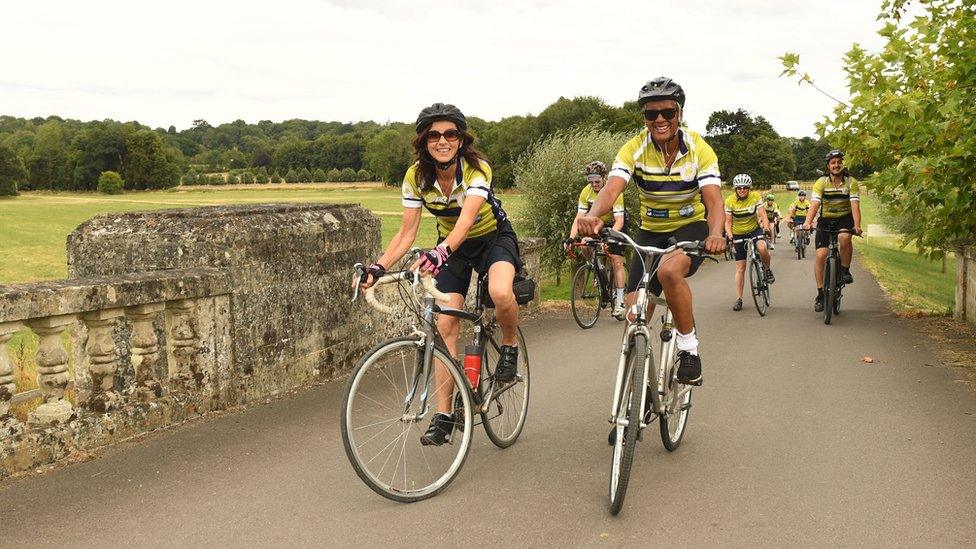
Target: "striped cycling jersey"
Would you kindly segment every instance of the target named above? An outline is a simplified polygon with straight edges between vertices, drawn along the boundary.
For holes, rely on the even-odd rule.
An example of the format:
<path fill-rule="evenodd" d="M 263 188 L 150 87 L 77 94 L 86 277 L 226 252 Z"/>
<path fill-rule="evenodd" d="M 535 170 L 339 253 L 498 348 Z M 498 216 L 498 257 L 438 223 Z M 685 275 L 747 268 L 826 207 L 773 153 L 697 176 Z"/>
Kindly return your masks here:
<path fill-rule="evenodd" d="M 819 216 L 825 218 L 838 218 L 851 214 L 851 201 L 859 201 L 859 185 L 857 180 L 852 177 L 844 177 L 840 185 L 836 186 L 830 181 L 829 176 L 823 176 L 816 181 L 813 187 L 811 201 L 820 202 Z"/>
<path fill-rule="evenodd" d="M 763 201 L 761 195 L 756 191 L 750 190 L 749 194 L 744 198 L 740 199 L 737 194 L 734 193 L 725 198 L 725 213 L 732 216 L 732 229 L 733 235 L 745 235 L 754 231 L 759 228 L 757 212 Z"/>
<path fill-rule="evenodd" d="M 578 200 L 578 212 L 584 214 L 589 212 L 599 193 L 593 190 L 592 185 L 587 184 L 580 193 Z M 624 193 L 620 193 L 612 206 L 612 210 L 600 217 L 606 226 L 612 227 L 615 216 L 623 217 L 625 212 L 624 199 Z"/>
<path fill-rule="evenodd" d="M 706 185 L 721 185 L 717 158 L 712 148 L 694 131 L 679 129 L 677 136 L 679 149 L 671 168 L 667 169 L 663 152 L 654 143 L 646 127 L 619 150 L 609 175 L 620 177 L 628 182 L 632 179 L 639 188 L 641 208 L 641 229 L 659 233 L 672 232 L 687 224 L 705 219 L 705 207 L 701 199 L 700 189 Z"/>
<path fill-rule="evenodd" d="M 479 164 L 484 173 L 474 168 L 461 158 L 458 163 L 454 184 L 449 195 L 443 193 L 439 184 L 435 182 L 429 190 L 422 191 L 418 178 L 418 162 L 407 170 L 402 185 L 402 205 L 407 208 L 419 208 L 423 206 L 436 217 L 439 237 L 443 239 L 453 230 L 460 215 L 465 197 L 473 196 L 480 197 L 485 199 L 466 238 L 475 238 L 487 235 L 497 230 L 499 222 L 505 221 L 507 217 L 501 206 L 501 201 L 495 197 L 491 189 L 491 168 L 484 160 Z"/>
<path fill-rule="evenodd" d="M 766 211 L 768 219 L 772 220 L 773 218 L 778 216 L 781 217 L 781 214 L 778 205 L 775 201 L 770 202 L 765 200 L 764 208 Z"/>
<path fill-rule="evenodd" d="M 807 200 L 800 201 L 799 199 L 795 199 L 790 206 L 793 210 L 793 217 L 806 217 L 809 209 L 810 202 Z"/>

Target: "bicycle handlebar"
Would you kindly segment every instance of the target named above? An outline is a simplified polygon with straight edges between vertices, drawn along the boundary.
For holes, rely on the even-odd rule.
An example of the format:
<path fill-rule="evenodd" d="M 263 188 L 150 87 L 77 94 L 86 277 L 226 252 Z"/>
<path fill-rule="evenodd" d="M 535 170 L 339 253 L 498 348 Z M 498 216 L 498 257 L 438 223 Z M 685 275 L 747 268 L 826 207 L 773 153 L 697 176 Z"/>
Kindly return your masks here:
<path fill-rule="evenodd" d="M 661 255 L 669 253 L 675 250 L 680 249 L 691 255 L 701 255 L 704 249 L 704 244 L 700 241 L 687 241 L 677 242 L 665 248 L 660 248 L 652 246 L 643 246 L 638 244 L 627 234 L 605 227 L 600 232 L 600 237 L 606 241 L 617 241 L 627 245 L 634 249 L 647 255 Z"/>
<path fill-rule="evenodd" d="M 390 306 L 380 302 L 375 295 L 375 291 L 376 287 L 382 284 L 386 284 L 398 282 L 404 280 L 410 282 L 413 287 L 417 285 L 419 279 L 419 284 L 423 286 L 425 291 L 432 296 L 435 300 L 445 303 L 449 302 L 450 298 L 447 294 L 439 291 L 436 287 L 432 277 L 422 275 L 419 271 L 403 271 L 395 273 L 383 275 L 373 285 L 365 290 L 363 294 L 367 302 L 375 309 L 386 314 L 394 314 L 395 310 Z"/>
<path fill-rule="evenodd" d="M 742 238 L 731 240 L 732 244 L 737 244 L 744 243 L 750 241 L 766 240 L 766 235 Z"/>

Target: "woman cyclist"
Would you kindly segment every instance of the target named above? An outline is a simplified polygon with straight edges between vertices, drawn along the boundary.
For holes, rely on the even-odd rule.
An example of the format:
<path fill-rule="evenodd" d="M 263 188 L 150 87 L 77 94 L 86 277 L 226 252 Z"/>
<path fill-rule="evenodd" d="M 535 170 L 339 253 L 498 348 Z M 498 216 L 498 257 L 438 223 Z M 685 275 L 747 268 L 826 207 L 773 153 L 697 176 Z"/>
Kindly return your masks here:
<path fill-rule="evenodd" d="M 514 275 L 522 268 L 516 235 L 501 205 L 491 190 L 492 172 L 482 153 L 474 147 L 474 137 L 469 133 L 466 118 L 458 108 L 451 104 L 435 103 L 420 112 L 415 124 L 416 136 L 412 141 L 416 161 L 407 171 L 402 184 L 403 217 L 400 228 L 380 258 L 368 267 L 363 289 L 367 288 L 391 266 L 397 263 L 411 247 L 416 237 L 423 207 L 437 218 L 438 243 L 411 266 L 434 275 L 437 288 L 450 296 L 449 307 L 462 308 L 473 271 L 489 273 L 488 289 L 502 333 L 502 345 L 495 375 L 496 381 L 507 382 L 515 379 L 518 353 L 517 343 L 518 307 L 513 290 Z M 455 387 L 445 367 L 438 362 L 435 370 L 437 413 L 420 441 L 424 445 L 440 445 L 449 441 L 454 428 L 451 398 Z M 459 329 L 459 319 L 441 314 L 436 322 L 448 351 L 455 356 Z"/>
<path fill-rule="evenodd" d="M 779 226 L 781 218 L 781 214 L 778 205 L 775 201 L 775 197 L 772 193 L 766 194 L 764 208 L 766 216 L 772 229 L 770 236 L 771 241 L 769 246 L 770 250 L 775 249 L 775 244 L 780 232 Z"/>
<path fill-rule="evenodd" d="M 738 174 L 733 179 L 734 192 L 725 199 L 725 231 L 732 236 L 732 240 L 760 236 L 765 232 L 771 232 L 771 228 L 761 195 L 752 189 L 752 178 L 747 174 Z M 738 311 L 742 309 L 743 303 L 742 299 L 746 266 L 746 243 L 737 243 L 735 249 L 736 270 L 734 275 L 737 297 L 732 309 Z M 765 241 L 759 240 L 756 244 L 764 265 L 767 281 L 773 283 L 774 277 L 770 268 L 771 259 Z"/>
<path fill-rule="evenodd" d="M 791 232 L 791 237 L 790 244 L 796 244 L 796 231 L 801 230 L 807 214 L 810 204 L 806 198 L 806 190 L 799 190 L 797 197 L 789 206 L 787 216 L 787 222 Z"/>
<path fill-rule="evenodd" d="M 589 212 L 598 194 L 605 184 L 608 171 L 605 163 L 598 161 L 588 163 L 584 170 L 585 176 L 588 183 L 581 191 L 578 200 L 577 215 L 574 219 L 569 235 L 567 246 L 578 236 L 577 221 Z M 623 251 L 619 245 L 611 245 L 607 252 L 613 266 L 614 276 L 614 296 L 612 314 L 615 318 L 622 319 L 624 312 L 624 291 L 627 273 L 624 268 L 623 259 Z M 612 211 L 601 217 L 605 224 L 617 231 L 624 231 L 626 215 L 624 200 L 624 194 L 619 194 L 613 205 Z"/>

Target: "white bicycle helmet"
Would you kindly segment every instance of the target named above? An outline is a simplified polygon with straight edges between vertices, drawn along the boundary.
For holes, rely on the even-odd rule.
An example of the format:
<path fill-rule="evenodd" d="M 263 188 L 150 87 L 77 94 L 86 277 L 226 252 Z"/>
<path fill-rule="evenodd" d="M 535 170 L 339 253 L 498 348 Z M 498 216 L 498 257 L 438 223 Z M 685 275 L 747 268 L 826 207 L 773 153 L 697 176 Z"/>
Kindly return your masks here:
<path fill-rule="evenodd" d="M 733 179 L 732 183 L 734 187 L 752 187 L 752 181 L 751 177 L 747 174 L 737 174 Z"/>

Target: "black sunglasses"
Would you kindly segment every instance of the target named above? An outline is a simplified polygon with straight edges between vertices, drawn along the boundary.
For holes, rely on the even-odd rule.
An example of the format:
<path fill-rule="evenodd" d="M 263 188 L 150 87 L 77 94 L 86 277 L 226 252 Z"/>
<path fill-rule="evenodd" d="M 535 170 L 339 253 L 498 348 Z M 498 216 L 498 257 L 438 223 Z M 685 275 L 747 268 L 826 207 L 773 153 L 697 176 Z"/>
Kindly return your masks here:
<path fill-rule="evenodd" d="M 660 114 L 663 116 L 665 120 L 672 120 L 676 115 L 679 109 L 673 108 L 669 108 L 665 109 L 658 110 L 652 109 L 647 109 L 643 111 L 644 116 L 645 120 L 652 121 L 656 120 Z"/>
<path fill-rule="evenodd" d="M 442 137 L 449 142 L 456 142 L 460 138 L 461 134 L 458 130 L 450 129 L 442 133 L 435 130 L 429 130 L 426 134 L 426 139 L 428 143 L 437 143 Z"/>

